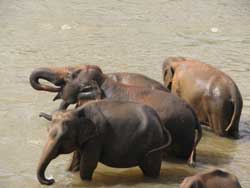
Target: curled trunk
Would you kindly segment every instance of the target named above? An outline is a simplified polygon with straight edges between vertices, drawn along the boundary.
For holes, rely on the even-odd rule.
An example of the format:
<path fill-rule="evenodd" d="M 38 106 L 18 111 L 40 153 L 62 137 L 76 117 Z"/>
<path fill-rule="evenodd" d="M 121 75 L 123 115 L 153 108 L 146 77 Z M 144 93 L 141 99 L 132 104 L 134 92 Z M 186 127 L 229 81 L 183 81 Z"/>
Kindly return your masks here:
<path fill-rule="evenodd" d="M 30 83 L 33 88 L 37 90 L 42 90 L 52 92 L 59 92 L 61 89 L 61 87 L 57 87 L 39 83 L 39 79 L 43 79 L 55 85 L 61 85 L 63 81 L 63 74 L 66 74 L 64 70 L 64 72 L 56 69 L 42 68 L 37 68 L 39 69 L 35 69 L 30 76 Z"/>

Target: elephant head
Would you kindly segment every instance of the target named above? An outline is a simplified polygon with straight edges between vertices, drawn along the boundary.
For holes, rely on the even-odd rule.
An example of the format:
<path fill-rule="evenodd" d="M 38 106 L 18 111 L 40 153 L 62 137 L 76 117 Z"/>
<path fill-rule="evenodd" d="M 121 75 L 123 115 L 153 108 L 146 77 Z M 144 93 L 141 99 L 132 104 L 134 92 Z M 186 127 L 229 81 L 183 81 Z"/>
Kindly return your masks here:
<path fill-rule="evenodd" d="M 38 68 L 33 71 L 30 76 L 30 83 L 33 88 L 37 90 L 39 90 L 51 92 L 58 92 L 58 93 L 53 100 L 56 100 L 61 98 L 61 91 L 69 78 L 70 74 L 76 71 L 84 70 L 86 71 L 90 69 L 101 69 L 97 66 L 89 65 L 81 65 L 83 66 L 68 67 L 64 67 L 44 68 Z M 45 80 L 53 84 L 54 86 L 38 82 L 41 79 Z"/>
<path fill-rule="evenodd" d="M 198 177 L 192 176 L 194 177 L 189 177 L 185 178 L 183 182 L 181 183 L 180 188 L 206 188 L 201 178 L 199 177 Z"/>
<path fill-rule="evenodd" d="M 196 175 L 188 177 L 186 177 L 183 181 L 180 186 L 180 188 L 219 188 L 223 187 L 228 188 L 241 188 L 241 186 L 236 176 L 225 171 L 223 171 L 219 169 L 214 169 L 207 172 L 205 172 L 197 173 Z"/>
<path fill-rule="evenodd" d="M 48 185 L 55 183 L 54 179 L 47 179 L 45 176 L 45 171 L 50 162 L 60 154 L 67 154 L 72 152 L 82 147 L 83 143 L 94 136 L 96 133 L 96 126 L 89 120 L 84 118 L 84 108 L 79 112 L 70 111 L 62 112 L 55 112 L 52 117 L 52 122 L 49 128 L 48 139 L 46 143 L 42 152 L 41 156 L 37 170 L 37 177 L 40 183 Z"/>
<path fill-rule="evenodd" d="M 101 97 L 101 91 L 99 86 L 103 83 L 104 77 L 105 77 L 100 68 L 96 68 L 90 67 L 84 70 L 80 69 L 75 71 L 70 74 L 69 78 L 61 92 L 61 97 L 65 102 L 69 104 L 73 104 L 79 101 L 80 100 L 80 96 L 83 95 L 85 100 L 100 99 Z"/>
<path fill-rule="evenodd" d="M 187 59 L 183 57 L 168 57 L 163 63 L 162 70 L 163 76 L 163 80 L 165 87 L 166 87 L 171 90 L 172 82 L 174 75 L 175 69 L 174 62 L 183 61 L 184 61 Z"/>

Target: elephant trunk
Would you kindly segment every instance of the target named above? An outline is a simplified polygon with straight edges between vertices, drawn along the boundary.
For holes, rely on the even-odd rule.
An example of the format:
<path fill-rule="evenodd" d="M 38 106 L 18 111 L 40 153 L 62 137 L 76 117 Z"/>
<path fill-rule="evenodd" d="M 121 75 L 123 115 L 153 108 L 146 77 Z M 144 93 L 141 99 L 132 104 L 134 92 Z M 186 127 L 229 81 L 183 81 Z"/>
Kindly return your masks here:
<path fill-rule="evenodd" d="M 39 115 L 39 117 L 42 117 L 48 120 L 48 121 L 52 121 L 52 115 L 47 114 L 43 112 L 42 111 Z"/>
<path fill-rule="evenodd" d="M 34 70 L 30 76 L 30 83 L 33 88 L 37 90 L 42 90 L 52 92 L 59 92 L 61 89 L 61 87 L 55 87 L 44 84 L 41 84 L 39 81 L 39 79 L 43 79 L 48 81 L 54 84 L 55 85 L 60 85 L 60 82 L 62 82 L 62 75 L 60 74 L 64 74 L 64 72 L 50 69 L 48 68 L 39 68 L 35 70 Z"/>
<path fill-rule="evenodd" d="M 46 144 L 43 150 L 42 155 L 40 159 L 39 164 L 37 170 L 37 177 L 39 181 L 41 184 L 50 185 L 54 183 L 55 182 L 54 179 L 47 179 L 45 176 L 45 171 L 47 167 L 51 160 L 53 160 L 58 154 L 56 150 L 57 145 L 55 141 L 51 141 L 49 140 Z"/>

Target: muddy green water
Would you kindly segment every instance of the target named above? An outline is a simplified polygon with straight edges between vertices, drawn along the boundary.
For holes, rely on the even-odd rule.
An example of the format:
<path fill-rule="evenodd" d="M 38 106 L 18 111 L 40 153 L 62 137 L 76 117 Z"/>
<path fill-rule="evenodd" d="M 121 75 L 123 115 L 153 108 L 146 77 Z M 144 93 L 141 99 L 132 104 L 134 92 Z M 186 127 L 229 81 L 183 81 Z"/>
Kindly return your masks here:
<path fill-rule="evenodd" d="M 39 184 L 36 178 L 36 167 L 47 136 L 47 130 L 48 122 L 37 117 L 40 111 L 51 112 L 56 109 L 59 103 L 51 102 L 54 94 L 35 91 L 30 87 L 28 79 L 29 75 L 34 68 L 45 66 L 62 66 L 84 64 L 95 64 L 101 66 L 105 72 L 124 71 L 143 73 L 161 82 L 161 64 L 165 57 L 172 55 L 180 55 L 196 58 L 207 62 L 224 71 L 234 79 L 241 91 L 244 101 L 244 106 L 240 126 L 241 139 L 236 141 L 218 137 L 209 132 L 205 132 L 201 143 L 198 148 L 197 168 L 193 169 L 183 164 L 176 162 L 163 163 L 160 179 L 155 180 L 145 179 L 138 168 L 126 169 L 114 169 L 99 165 L 94 174 L 93 181 L 89 183 L 81 181 L 78 174 L 71 174 L 65 170 L 71 155 L 61 156 L 52 162 L 47 170 L 47 176 L 53 176 L 56 181 L 52 188 L 67 187 L 132 187 L 177 188 L 184 177 L 199 171 L 215 167 L 225 169 L 237 175 L 244 188 L 250 188 L 250 43 L 250 0 L 212 0 L 208 1 L 192 0 L 83 0 L 0 0 L 0 164 L 0 188 L 16 188 L 23 187 L 27 188 L 46 187 Z"/>

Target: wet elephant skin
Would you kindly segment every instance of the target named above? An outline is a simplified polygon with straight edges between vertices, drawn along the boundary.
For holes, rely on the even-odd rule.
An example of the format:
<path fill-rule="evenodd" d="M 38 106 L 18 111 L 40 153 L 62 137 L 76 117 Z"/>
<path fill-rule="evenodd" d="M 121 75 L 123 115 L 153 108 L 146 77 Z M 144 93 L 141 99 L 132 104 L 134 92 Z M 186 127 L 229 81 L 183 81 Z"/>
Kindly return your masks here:
<path fill-rule="evenodd" d="M 169 132 L 162 127 L 160 120 L 156 112 L 151 108 L 147 106 L 131 102 L 107 101 L 102 100 L 89 103 L 74 110 L 62 112 L 60 111 L 53 114 L 47 142 L 44 147 L 37 170 L 37 178 L 41 184 L 51 185 L 55 182 L 54 179 L 47 179 L 45 176 L 45 170 L 52 160 L 61 154 L 67 154 L 76 150 L 81 154 L 80 165 L 80 177 L 84 180 L 91 180 L 94 171 L 99 161 L 104 164 L 112 167 L 121 168 L 127 168 L 136 166 L 140 167 L 144 175 L 154 178 L 159 177 L 162 158 L 162 150 L 168 147 L 171 143 L 172 139 Z M 125 113 L 129 116 L 124 116 Z"/>
<path fill-rule="evenodd" d="M 175 94 L 182 98 L 193 107 L 197 114 L 200 122 L 210 127 L 217 135 L 238 138 L 239 126 L 239 122 L 242 110 L 243 103 L 241 94 L 235 82 L 226 74 L 210 65 L 203 63 L 197 60 L 189 59 L 182 57 L 168 57 L 163 64 L 163 79 L 165 86 L 169 88 L 173 94 Z"/>

